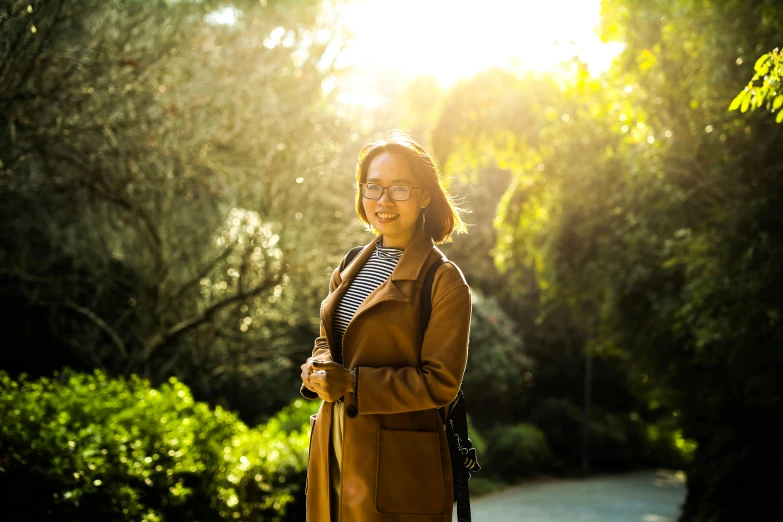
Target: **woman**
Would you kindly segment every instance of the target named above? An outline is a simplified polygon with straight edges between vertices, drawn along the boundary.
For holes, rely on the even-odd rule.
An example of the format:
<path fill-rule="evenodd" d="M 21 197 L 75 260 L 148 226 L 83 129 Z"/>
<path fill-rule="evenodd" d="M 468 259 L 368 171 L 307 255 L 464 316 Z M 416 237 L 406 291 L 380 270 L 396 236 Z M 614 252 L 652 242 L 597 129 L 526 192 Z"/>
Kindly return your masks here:
<path fill-rule="evenodd" d="M 356 211 L 360 221 L 373 229 L 377 237 L 363 248 L 347 267 L 345 257 L 332 274 L 329 294 L 322 304 L 320 336 L 316 339 L 313 354 L 302 367 L 302 396 L 323 401 L 317 414 L 311 418 L 311 437 L 306 489 L 308 522 L 362 522 L 385 521 L 450 522 L 452 518 L 452 479 L 448 445 L 438 408 L 450 404 L 460 387 L 467 360 L 472 295 L 460 269 L 449 261 L 438 268 L 433 282 L 431 317 L 422 343 L 419 330 L 419 312 L 423 280 L 431 264 L 444 255 L 433 245 L 449 241 L 453 231 L 466 232 L 459 208 L 454 205 L 443 186 L 439 172 L 425 150 L 407 135 L 395 134 L 363 147 L 356 168 Z"/>

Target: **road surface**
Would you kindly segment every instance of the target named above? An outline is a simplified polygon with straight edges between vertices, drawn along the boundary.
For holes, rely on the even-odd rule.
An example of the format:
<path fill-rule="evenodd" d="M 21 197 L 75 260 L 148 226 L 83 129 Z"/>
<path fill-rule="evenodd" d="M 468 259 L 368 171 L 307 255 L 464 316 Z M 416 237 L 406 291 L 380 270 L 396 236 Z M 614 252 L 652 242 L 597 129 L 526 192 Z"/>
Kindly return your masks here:
<path fill-rule="evenodd" d="M 676 522 L 685 498 L 685 476 L 680 472 L 661 470 L 651 470 L 618 475 L 603 475 L 582 479 L 554 480 L 521 484 L 471 501 L 473 522 Z M 453 521 L 457 521 L 455 504 Z"/>

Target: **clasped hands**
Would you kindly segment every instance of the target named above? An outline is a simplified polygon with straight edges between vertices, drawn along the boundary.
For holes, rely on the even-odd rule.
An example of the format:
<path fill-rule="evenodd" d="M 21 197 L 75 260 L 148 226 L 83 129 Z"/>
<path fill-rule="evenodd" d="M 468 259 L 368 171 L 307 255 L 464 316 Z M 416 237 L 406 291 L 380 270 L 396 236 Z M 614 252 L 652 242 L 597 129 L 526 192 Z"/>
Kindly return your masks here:
<path fill-rule="evenodd" d="M 302 369 L 301 378 L 305 387 L 315 393 L 323 400 L 327 402 L 334 402 L 353 390 L 353 372 L 345 368 L 341 365 L 335 362 L 318 360 L 311 357 L 301 367 Z"/>

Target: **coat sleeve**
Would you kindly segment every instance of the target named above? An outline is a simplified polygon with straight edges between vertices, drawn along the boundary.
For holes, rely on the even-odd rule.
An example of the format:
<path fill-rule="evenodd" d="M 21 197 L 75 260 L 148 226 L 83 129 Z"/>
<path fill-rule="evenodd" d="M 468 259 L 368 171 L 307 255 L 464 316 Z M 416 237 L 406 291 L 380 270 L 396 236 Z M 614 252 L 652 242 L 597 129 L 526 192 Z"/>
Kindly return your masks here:
<path fill-rule="evenodd" d="M 313 358 L 325 361 L 332 361 L 330 349 L 328 345 L 325 328 L 322 319 L 320 322 L 320 335 L 315 339 L 314 346 L 312 353 Z M 341 282 L 340 273 L 343 268 L 346 259 L 344 258 L 333 272 L 330 281 L 329 290 L 329 294 L 334 291 Z M 303 382 L 300 388 L 300 394 L 305 398 L 310 400 L 319 399 L 318 395 L 305 387 Z"/>
<path fill-rule="evenodd" d="M 431 317 L 421 347 L 421 363 L 416 367 L 375 367 L 361 366 L 358 377 L 357 414 L 390 414 L 443 407 L 451 403 L 459 391 L 467 362 L 470 322 L 472 307 L 470 289 L 458 269 L 441 286 L 446 288 L 440 292 L 434 291 L 438 299 L 433 301 Z"/>

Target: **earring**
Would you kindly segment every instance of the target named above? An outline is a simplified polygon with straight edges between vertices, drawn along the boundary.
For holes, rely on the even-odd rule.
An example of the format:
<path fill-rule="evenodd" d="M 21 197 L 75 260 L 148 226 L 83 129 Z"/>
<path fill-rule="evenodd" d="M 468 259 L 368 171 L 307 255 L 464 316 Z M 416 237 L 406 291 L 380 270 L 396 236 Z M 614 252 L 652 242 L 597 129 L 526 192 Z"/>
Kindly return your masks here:
<path fill-rule="evenodd" d="M 425 227 L 426 219 L 427 207 L 424 207 L 424 211 L 422 215 L 422 225 L 421 230 L 424 231 Z"/>

